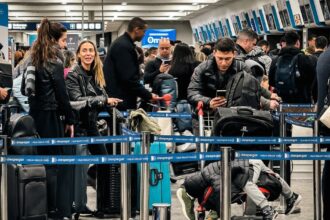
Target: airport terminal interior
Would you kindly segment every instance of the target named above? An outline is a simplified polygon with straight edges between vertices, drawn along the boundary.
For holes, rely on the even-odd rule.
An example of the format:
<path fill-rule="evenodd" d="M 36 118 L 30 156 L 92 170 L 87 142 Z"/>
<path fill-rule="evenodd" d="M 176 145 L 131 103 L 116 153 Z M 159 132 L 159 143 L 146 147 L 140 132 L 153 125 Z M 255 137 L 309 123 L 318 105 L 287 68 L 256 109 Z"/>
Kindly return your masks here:
<path fill-rule="evenodd" d="M 0 102 L 1 220 L 90 220 L 95 219 L 148 220 L 330 220 L 330 152 L 330 107 L 330 19 L 330 0 L 0 0 Z"/>

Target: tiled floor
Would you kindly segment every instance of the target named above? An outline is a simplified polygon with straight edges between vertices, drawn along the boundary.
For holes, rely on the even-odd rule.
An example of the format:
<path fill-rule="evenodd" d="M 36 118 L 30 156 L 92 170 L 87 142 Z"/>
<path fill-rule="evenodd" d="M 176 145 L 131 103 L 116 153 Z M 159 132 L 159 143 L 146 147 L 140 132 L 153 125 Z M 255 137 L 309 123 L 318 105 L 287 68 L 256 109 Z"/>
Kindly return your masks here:
<path fill-rule="evenodd" d="M 313 214 L 313 188 L 312 181 L 308 180 L 301 181 L 293 180 L 292 183 L 292 187 L 294 191 L 302 195 L 303 199 L 300 205 L 301 209 L 301 214 L 293 214 L 289 216 L 279 215 L 277 219 L 280 220 L 312 220 L 314 215 Z M 185 220 L 182 214 L 181 209 L 180 203 L 176 197 L 176 191 L 180 183 L 179 180 L 176 184 L 172 184 L 172 195 L 171 218 L 173 220 Z M 90 188 L 88 189 L 89 207 L 95 209 L 95 191 Z M 232 205 L 232 215 L 239 215 L 242 211 L 241 207 L 236 205 Z M 81 217 L 82 220 L 91 220 L 96 218 L 85 217 Z M 276 201 L 273 205 L 275 206 L 279 204 Z M 105 218 L 108 219 L 120 219 L 118 218 Z M 135 219 L 139 219 L 138 217 Z"/>

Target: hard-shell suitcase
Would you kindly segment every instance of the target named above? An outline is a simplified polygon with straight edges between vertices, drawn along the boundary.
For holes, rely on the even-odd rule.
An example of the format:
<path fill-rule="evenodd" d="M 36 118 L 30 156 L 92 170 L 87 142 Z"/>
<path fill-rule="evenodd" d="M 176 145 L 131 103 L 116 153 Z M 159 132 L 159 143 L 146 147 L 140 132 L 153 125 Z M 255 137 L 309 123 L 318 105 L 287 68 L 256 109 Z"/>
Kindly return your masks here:
<path fill-rule="evenodd" d="M 8 219 L 19 220 L 47 220 L 47 200 L 46 177 L 46 173 L 44 165 L 18 165 L 8 164 Z"/>
<path fill-rule="evenodd" d="M 151 162 L 150 165 L 149 193 L 149 210 L 152 211 L 152 205 L 156 203 L 162 203 L 171 204 L 171 203 L 170 168 L 169 162 Z M 165 143 L 155 142 L 151 144 L 150 150 L 150 154 L 166 154 L 167 152 Z M 138 168 L 138 185 L 137 190 L 139 196 L 140 184 L 141 170 L 141 166 L 138 165 L 137 170 Z M 141 150 L 140 143 L 135 143 L 134 154 L 140 154 Z M 138 201 L 138 206 L 136 207 L 140 207 L 139 200 Z"/>

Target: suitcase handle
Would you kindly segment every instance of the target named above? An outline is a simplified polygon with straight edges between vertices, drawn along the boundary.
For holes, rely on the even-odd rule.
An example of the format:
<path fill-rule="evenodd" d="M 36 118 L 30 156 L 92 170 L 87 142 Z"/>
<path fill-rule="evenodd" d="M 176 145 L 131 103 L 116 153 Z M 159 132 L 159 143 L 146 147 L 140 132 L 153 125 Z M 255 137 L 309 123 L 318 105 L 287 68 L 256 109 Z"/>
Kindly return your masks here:
<path fill-rule="evenodd" d="M 245 107 L 240 107 L 242 108 L 237 108 L 237 113 L 240 115 L 253 115 L 253 110 L 251 108 Z"/>
<path fill-rule="evenodd" d="M 153 168 L 155 169 L 150 169 L 150 175 L 149 182 L 150 186 L 156 186 L 158 185 L 159 181 L 163 179 L 163 173 L 158 171 L 158 169 Z M 154 181 L 153 179 L 154 176 Z"/>

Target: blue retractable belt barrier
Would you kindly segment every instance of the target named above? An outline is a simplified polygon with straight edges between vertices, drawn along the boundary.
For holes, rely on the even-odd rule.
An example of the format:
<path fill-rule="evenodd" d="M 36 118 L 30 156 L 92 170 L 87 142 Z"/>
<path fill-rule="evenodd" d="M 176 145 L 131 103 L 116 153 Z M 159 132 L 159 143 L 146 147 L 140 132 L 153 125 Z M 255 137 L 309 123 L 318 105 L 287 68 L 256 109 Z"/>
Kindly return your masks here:
<path fill-rule="evenodd" d="M 191 114 L 185 113 L 172 113 L 156 112 L 147 112 L 148 116 L 154 117 L 158 117 L 175 118 L 192 118 Z M 99 115 L 99 117 L 109 117 L 110 115 L 106 112 L 100 112 Z M 126 112 L 121 112 L 125 118 L 126 117 L 128 116 L 128 113 Z"/>
<path fill-rule="evenodd" d="M 330 144 L 330 137 L 287 137 L 283 138 L 273 137 L 224 137 L 212 136 L 208 137 L 192 136 L 179 136 L 159 135 L 155 135 L 153 140 L 160 142 L 185 143 L 199 143 L 222 144 L 258 145 L 271 144 Z M 141 136 L 137 134 L 135 135 L 112 136 L 92 137 L 70 138 L 47 138 L 37 139 L 25 138 L 13 139 L 11 143 L 14 146 L 20 147 L 39 146 L 69 146 L 83 144 L 106 144 L 111 143 L 134 142 L 141 141 Z"/>
<path fill-rule="evenodd" d="M 78 164 L 108 164 L 131 163 L 139 163 L 162 162 L 183 162 L 187 161 L 212 160 L 221 160 L 221 152 L 208 152 L 206 153 L 187 153 L 165 154 L 134 155 L 113 155 L 91 156 L 0 156 L 0 163 L 17 164 L 71 164 L 69 165 Z M 255 152 L 247 151 L 239 151 L 235 153 L 237 159 L 249 159 L 272 160 L 330 160 L 330 152 L 277 152 L 253 151 Z"/>
<path fill-rule="evenodd" d="M 311 108 L 315 106 L 312 104 L 294 104 L 285 103 L 281 104 L 283 106 L 281 107 L 288 108 Z"/>

